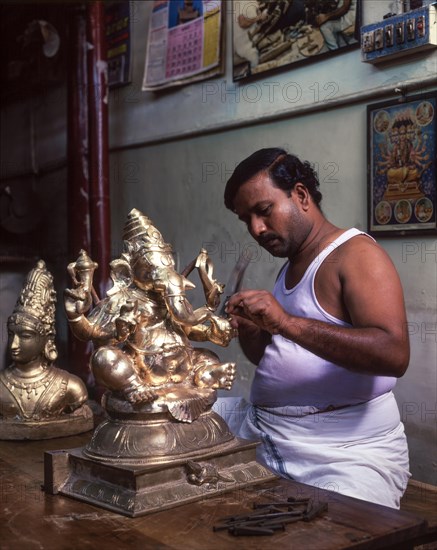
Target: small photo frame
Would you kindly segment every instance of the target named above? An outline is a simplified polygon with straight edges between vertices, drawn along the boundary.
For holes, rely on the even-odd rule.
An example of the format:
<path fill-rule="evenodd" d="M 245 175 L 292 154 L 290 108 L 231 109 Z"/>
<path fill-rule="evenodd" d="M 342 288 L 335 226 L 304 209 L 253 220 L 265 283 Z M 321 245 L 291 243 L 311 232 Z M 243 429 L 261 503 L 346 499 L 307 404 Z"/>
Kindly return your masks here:
<path fill-rule="evenodd" d="M 233 80 L 235 81 L 281 68 L 289 68 L 293 65 L 319 60 L 359 46 L 359 39 L 361 0 L 233 0 L 232 5 L 233 27 Z"/>
<path fill-rule="evenodd" d="M 367 105 L 368 156 L 368 232 L 374 236 L 404 236 L 410 234 L 436 234 L 437 224 L 436 205 L 436 184 L 437 161 L 436 145 L 437 115 L 437 93 L 412 96 L 401 102 L 399 100 Z"/>

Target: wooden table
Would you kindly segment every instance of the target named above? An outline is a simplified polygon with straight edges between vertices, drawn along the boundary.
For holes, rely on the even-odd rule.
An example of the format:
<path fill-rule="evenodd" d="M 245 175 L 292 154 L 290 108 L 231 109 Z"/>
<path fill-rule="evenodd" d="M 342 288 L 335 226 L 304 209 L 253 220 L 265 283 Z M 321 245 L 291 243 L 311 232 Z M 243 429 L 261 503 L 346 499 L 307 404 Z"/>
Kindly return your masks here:
<path fill-rule="evenodd" d="M 91 438 L 89 433 L 78 436 L 35 442 L 0 442 L 0 550 L 16 550 L 111 549 L 121 550 L 125 548 L 146 550 L 187 549 L 209 550 L 234 548 L 243 549 L 263 549 L 270 547 L 303 550 L 352 549 L 357 550 L 387 548 L 400 549 L 413 547 L 413 542 L 427 533 L 427 521 L 416 515 L 373 504 L 294 482 L 283 480 L 273 481 L 138 518 L 128 518 L 82 502 L 57 495 L 46 494 L 41 489 L 43 482 L 43 455 L 45 450 L 57 450 L 81 447 Z M 213 532 L 213 528 L 223 516 L 253 512 L 253 503 L 283 500 L 289 497 L 308 497 L 328 503 L 328 510 L 312 521 L 289 524 L 283 532 L 276 532 L 271 536 L 252 536 L 236 537 L 226 531 Z"/>

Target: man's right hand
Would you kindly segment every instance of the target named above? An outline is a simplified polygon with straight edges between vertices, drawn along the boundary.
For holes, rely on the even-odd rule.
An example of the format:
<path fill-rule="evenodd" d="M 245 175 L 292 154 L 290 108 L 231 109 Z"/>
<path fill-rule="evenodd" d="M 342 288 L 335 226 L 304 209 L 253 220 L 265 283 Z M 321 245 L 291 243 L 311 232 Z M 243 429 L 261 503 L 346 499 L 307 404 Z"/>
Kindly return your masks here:
<path fill-rule="evenodd" d="M 246 290 L 235 293 L 229 300 L 226 309 L 227 313 L 232 317 L 236 317 L 235 323 L 240 324 L 238 318 L 242 318 L 246 320 L 250 321 L 260 329 L 271 334 L 276 334 L 280 332 L 280 328 L 287 318 L 287 314 L 279 303 L 270 292 L 263 290 Z"/>

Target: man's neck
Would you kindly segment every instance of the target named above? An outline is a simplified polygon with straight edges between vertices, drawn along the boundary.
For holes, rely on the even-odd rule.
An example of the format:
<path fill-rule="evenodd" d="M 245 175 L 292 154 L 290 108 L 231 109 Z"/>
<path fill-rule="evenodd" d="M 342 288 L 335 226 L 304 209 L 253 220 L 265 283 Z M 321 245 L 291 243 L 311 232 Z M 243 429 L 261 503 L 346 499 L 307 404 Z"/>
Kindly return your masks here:
<path fill-rule="evenodd" d="M 289 258 L 293 263 L 300 262 L 306 263 L 313 260 L 328 244 L 334 240 L 341 229 L 330 223 L 322 214 L 313 226 L 307 237 L 296 254 Z"/>

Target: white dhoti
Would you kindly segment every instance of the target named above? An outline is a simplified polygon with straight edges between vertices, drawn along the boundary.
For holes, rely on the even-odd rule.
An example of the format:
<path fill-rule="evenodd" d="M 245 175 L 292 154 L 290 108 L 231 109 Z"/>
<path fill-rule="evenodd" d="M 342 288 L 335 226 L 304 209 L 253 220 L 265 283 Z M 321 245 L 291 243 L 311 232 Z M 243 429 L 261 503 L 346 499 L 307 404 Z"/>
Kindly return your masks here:
<path fill-rule="evenodd" d="M 320 412 L 313 407 L 301 407 L 295 406 L 268 408 L 256 407 L 239 398 L 219 398 L 213 409 L 224 418 L 235 435 L 247 439 L 260 441 L 257 451 L 257 460 L 279 476 L 364 500 L 399 509 L 400 499 L 406 488 L 410 474 L 407 442 L 394 395 L 390 392 L 369 401 L 358 405 L 341 408 L 326 412 Z"/>

